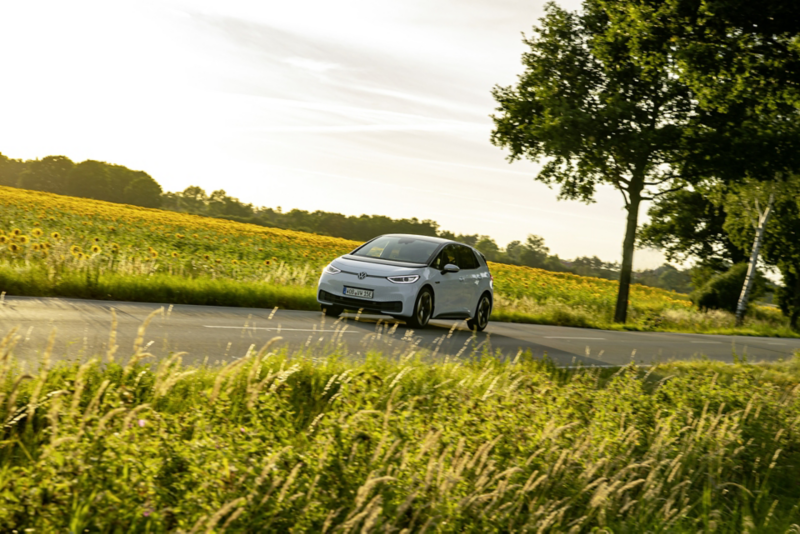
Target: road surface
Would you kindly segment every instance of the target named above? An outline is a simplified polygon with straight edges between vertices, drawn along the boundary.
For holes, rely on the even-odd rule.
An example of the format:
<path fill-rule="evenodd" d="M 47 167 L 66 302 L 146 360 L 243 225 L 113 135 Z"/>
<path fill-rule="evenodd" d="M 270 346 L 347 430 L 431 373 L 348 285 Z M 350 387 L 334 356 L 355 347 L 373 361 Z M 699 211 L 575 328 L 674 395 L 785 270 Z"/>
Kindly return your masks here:
<path fill-rule="evenodd" d="M 624 365 L 634 360 L 639 364 L 697 357 L 726 361 L 745 355 L 749 361 L 767 361 L 790 357 L 800 346 L 800 339 L 661 333 L 625 332 L 536 325 L 491 322 L 485 332 L 475 335 L 466 329 L 462 321 L 433 321 L 427 329 L 414 331 L 387 317 L 346 315 L 337 322 L 317 312 L 220 307 L 21 297 L 5 297 L 0 305 L 0 336 L 15 328 L 18 339 L 13 355 L 28 367 L 37 365 L 53 329 L 56 333 L 52 359 L 82 360 L 107 353 L 112 323 L 112 308 L 116 314 L 117 359 L 131 356 L 138 329 L 150 313 L 162 309 L 153 317 L 144 334 L 146 349 L 157 358 L 179 351 L 188 353 L 182 358 L 185 363 L 220 363 L 244 356 L 252 345 L 257 349 L 275 338 L 269 350 L 282 347 L 307 349 L 310 354 L 323 354 L 322 348 L 337 345 L 352 355 L 362 355 L 371 350 L 379 350 L 391 355 L 407 354 L 415 349 L 423 349 L 438 358 L 465 358 L 488 349 L 512 357 L 521 349 L 530 351 L 534 357 L 547 356 L 559 365 Z"/>

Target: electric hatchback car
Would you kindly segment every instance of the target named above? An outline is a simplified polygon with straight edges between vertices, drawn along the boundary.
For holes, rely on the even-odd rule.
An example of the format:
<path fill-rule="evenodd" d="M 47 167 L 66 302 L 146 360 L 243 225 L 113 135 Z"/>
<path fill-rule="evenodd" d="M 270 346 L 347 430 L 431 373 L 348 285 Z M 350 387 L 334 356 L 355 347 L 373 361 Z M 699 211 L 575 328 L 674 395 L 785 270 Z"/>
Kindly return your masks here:
<path fill-rule="evenodd" d="M 472 247 L 449 240 L 433 237 L 399 234 L 390 234 L 377 237 L 349 253 L 337 258 L 324 268 L 318 284 L 318 300 L 327 315 L 338 316 L 346 310 L 360 310 L 387 314 L 403 320 L 414 328 L 424 328 L 431 319 L 466 319 L 470 329 L 481 331 L 487 326 L 493 305 L 493 280 L 483 255 Z"/>

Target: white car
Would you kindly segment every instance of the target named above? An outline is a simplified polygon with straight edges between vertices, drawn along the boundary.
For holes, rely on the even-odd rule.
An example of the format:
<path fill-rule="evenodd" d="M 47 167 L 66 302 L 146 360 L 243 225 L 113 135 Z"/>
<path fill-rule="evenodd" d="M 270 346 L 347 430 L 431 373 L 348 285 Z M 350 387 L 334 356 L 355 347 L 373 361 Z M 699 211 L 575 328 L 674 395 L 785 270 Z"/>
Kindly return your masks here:
<path fill-rule="evenodd" d="M 339 316 L 344 310 L 360 310 L 391 315 L 404 320 L 413 328 L 424 328 L 431 319 L 467 319 L 470 329 L 481 331 L 487 326 L 493 305 L 493 280 L 483 255 L 472 247 L 449 240 L 433 237 L 398 234 L 390 234 L 377 237 L 351 252 L 336 259 L 325 267 L 319 281 L 317 299 L 328 316 Z"/>

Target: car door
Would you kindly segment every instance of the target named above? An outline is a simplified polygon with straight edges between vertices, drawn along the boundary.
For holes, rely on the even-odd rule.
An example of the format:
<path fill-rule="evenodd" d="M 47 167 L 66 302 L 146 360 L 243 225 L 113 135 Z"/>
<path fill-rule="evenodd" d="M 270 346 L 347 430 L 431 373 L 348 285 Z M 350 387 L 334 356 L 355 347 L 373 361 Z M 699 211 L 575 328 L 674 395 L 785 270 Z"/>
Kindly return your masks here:
<path fill-rule="evenodd" d="M 458 274 L 460 283 L 458 294 L 456 298 L 456 306 L 459 312 L 464 313 L 471 317 L 474 313 L 474 309 L 479 298 L 480 286 L 480 265 L 472 249 L 466 246 L 460 245 L 457 248 L 457 253 L 458 265 L 461 269 Z"/>
<path fill-rule="evenodd" d="M 463 284 L 460 278 L 462 273 L 447 273 L 443 272 L 444 266 L 451 263 L 457 265 L 458 258 L 456 245 L 450 244 L 445 246 L 436 258 L 431 264 L 431 268 L 436 271 L 431 278 L 433 284 L 435 300 L 434 309 L 434 316 L 438 317 L 459 312 L 459 306 L 456 299 L 460 296 Z"/>

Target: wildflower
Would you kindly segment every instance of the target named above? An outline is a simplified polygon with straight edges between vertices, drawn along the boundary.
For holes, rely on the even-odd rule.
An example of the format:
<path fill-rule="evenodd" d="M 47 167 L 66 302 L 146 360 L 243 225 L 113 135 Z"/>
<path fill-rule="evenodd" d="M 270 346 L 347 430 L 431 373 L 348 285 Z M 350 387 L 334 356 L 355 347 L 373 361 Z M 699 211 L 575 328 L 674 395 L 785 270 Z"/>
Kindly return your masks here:
<path fill-rule="evenodd" d="M 172 258 L 179 258 L 180 256 L 178 252 L 174 251 L 171 254 Z"/>
<path fill-rule="evenodd" d="M 37 238 L 40 237 L 43 233 L 42 229 L 36 228 L 32 231 L 32 235 Z"/>
<path fill-rule="evenodd" d="M 17 240 L 20 244 L 24 245 L 28 243 L 29 239 L 26 235 L 18 235 Z"/>
<path fill-rule="evenodd" d="M 138 424 L 140 427 L 144 427 L 146 424 L 146 420 L 142 419 L 140 419 L 138 420 Z"/>
<path fill-rule="evenodd" d="M 61 235 L 58 231 L 51 233 L 51 239 L 52 237 L 55 241 L 56 240 L 60 239 Z"/>
<path fill-rule="evenodd" d="M 98 245 L 94 245 L 91 249 L 92 253 L 97 254 L 101 252 L 103 250 Z"/>

